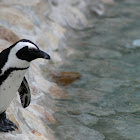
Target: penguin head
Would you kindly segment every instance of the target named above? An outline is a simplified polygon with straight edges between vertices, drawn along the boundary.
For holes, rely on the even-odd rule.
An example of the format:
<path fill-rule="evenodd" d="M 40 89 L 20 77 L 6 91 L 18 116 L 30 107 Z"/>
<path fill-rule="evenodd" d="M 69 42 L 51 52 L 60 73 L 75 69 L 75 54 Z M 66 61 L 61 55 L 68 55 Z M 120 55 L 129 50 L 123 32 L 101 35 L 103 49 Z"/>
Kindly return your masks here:
<path fill-rule="evenodd" d="M 36 58 L 50 59 L 50 56 L 45 52 L 39 49 L 38 46 L 29 40 L 25 39 L 21 39 L 23 40 L 20 40 L 11 46 L 12 48 L 13 51 L 14 49 L 16 57 L 21 60 L 26 60 L 24 61 L 31 62 L 33 60 L 38 59 Z"/>
<path fill-rule="evenodd" d="M 0 73 L 4 73 L 7 70 L 11 68 L 26 68 L 30 66 L 30 62 L 33 60 L 37 59 L 38 58 L 50 59 L 50 57 L 47 53 L 42 51 L 38 48 L 36 44 L 35 44 L 29 40 L 25 39 L 21 39 L 23 40 L 20 40 L 12 45 L 8 48 L 4 50 L 0 53 L 0 60 L 3 60 L 1 61 L 0 62 L 0 69 L 1 67 Z"/>

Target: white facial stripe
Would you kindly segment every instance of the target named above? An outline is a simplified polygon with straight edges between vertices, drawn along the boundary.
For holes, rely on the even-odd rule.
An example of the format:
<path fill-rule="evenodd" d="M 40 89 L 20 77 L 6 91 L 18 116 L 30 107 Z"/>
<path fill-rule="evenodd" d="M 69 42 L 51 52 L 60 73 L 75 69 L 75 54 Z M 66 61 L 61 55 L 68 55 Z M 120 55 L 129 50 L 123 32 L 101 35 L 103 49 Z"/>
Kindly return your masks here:
<path fill-rule="evenodd" d="M 36 49 L 38 48 L 34 45 L 28 42 L 18 42 L 11 50 L 8 57 L 8 60 L 2 69 L 2 71 L 1 76 L 7 69 L 12 67 L 12 68 L 16 67 L 17 68 L 22 68 L 29 67 L 30 63 L 24 60 L 18 59 L 16 55 L 17 52 L 24 47 L 27 46 L 30 48 L 35 48 Z"/>
<path fill-rule="evenodd" d="M 18 51 L 23 48 L 23 47 L 28 46 L 28 48 L 32 48 L 37 49 L 37 47 L 31 43 L 27 42 L 18 42 L 14 47 L 16 51 Z"/>

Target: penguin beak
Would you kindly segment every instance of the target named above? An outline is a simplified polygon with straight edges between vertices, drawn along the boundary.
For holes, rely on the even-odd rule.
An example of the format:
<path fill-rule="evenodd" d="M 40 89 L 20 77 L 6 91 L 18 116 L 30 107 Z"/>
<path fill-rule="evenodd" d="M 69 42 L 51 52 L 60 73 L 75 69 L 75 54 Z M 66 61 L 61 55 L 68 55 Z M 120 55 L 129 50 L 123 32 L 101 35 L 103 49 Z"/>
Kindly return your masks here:
<path fill-rule="evenodd" d="M 38 48 L 34 49 L 34 48 L 23 47 L 23 48 L 19 50 L 16 54 L 17 58 L 22 59 L 20 60 L 25 60 L 29 62 L 30 62 L 38 58 L 49 59 L 50 59 L 50 57 L 47 53 L 43 51 Z"/>
<path fill-rule="evenodd" d="M 39 58 L 50 59 L 50 56 L 45 52 L 41 50 L 39 50 L 39 52 L 37 54 L 37 58 Z"/>

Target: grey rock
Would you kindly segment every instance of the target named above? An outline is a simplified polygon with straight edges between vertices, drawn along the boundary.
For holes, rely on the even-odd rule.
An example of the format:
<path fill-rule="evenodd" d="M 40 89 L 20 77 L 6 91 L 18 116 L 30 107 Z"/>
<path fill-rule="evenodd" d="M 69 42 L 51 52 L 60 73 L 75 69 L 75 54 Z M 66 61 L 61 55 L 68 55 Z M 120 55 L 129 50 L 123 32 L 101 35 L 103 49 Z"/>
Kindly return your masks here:
<path fill-rule="evenodd" d="M 91 129 L 87 127 L 83 126 L 68 125 L 66 126 L 59 126 L 59 128 L 58 128 L 61 133 L 60 137 L 59 135 L 60 139 L 71 140 L 71 139 L 74 140 L 87 140 L 85 139 L 92 140 L 104 140 L 105 137 L 99 132 L 93 129 Z"/>
<path fill-rule="evenodd" d="M 95 116 L 94 116 L 87 114 L 81 114 L 83 115 L 79 115 L 77 118 L 80 122 L 87 126 L 91 126 L 97 123 L 99 119 Z"/>

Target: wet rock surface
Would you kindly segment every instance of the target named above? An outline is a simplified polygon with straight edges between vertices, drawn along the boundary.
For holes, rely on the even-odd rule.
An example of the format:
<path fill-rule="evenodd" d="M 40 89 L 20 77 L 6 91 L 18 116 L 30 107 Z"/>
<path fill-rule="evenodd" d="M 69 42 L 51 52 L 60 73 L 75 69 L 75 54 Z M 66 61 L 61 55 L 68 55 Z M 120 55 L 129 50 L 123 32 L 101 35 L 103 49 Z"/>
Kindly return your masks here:
<path fill-rule="evenodd" d="M 64 135 L 61 136 L 60 134 L 60 138 L 63 139 L 68 139 L 83 140 L 87 139 L 90 140 L 103 140 L 104 138 L 104 136 L 97 131 L 94 130 L 84 126 L 80 126 L 70 125 L 71 126 L 63 127 L 65 126 L 60 126 L 58 127 L 58 131 L 62 131 L 60 132 Z"/>
<path fill-rule="evenodd" d="M 81 74 L 77 72 L 56 72 L 51 74 L 52 80 L 58 84 L 59 85 L 67 86 L 65 85 L 70 84 L 72 83 L 76 80 L 81 78 Z"/>
<path fill-rule="evenodd" d="M 17 131 L 10 133 L 0 133 L 0 140 L 70 140 L 105 140 L 140 140 L 139 113 L 139 87 L 140 82 L 139 61 L 139 23 L 139 19 L 140 4 L 139 0 L 125 0 L 121 1 L 109 0 L 58 0 L 33 0 L 32 2 L 17 0 L 1 0 L 0 5 L 0 51 L 8 47 L 21 38 L 26 38 L 33 41 L 43 50 L 50 54 L 51 58 L 50 63 L 40 59 L 33 62 L 26 76 L 30 85 L 32 97 L 31 105 L 27 108 L 23 109 L 18 95 L 15 97 L 7 111 L 7 117 L 15 123 L 18 127 Z M 50 80 L 52 77 L 55 83 Z M 57 72 L 52 74 L 53 70 Z M 60 85 L 66 85 L 61 88 Z"/>

